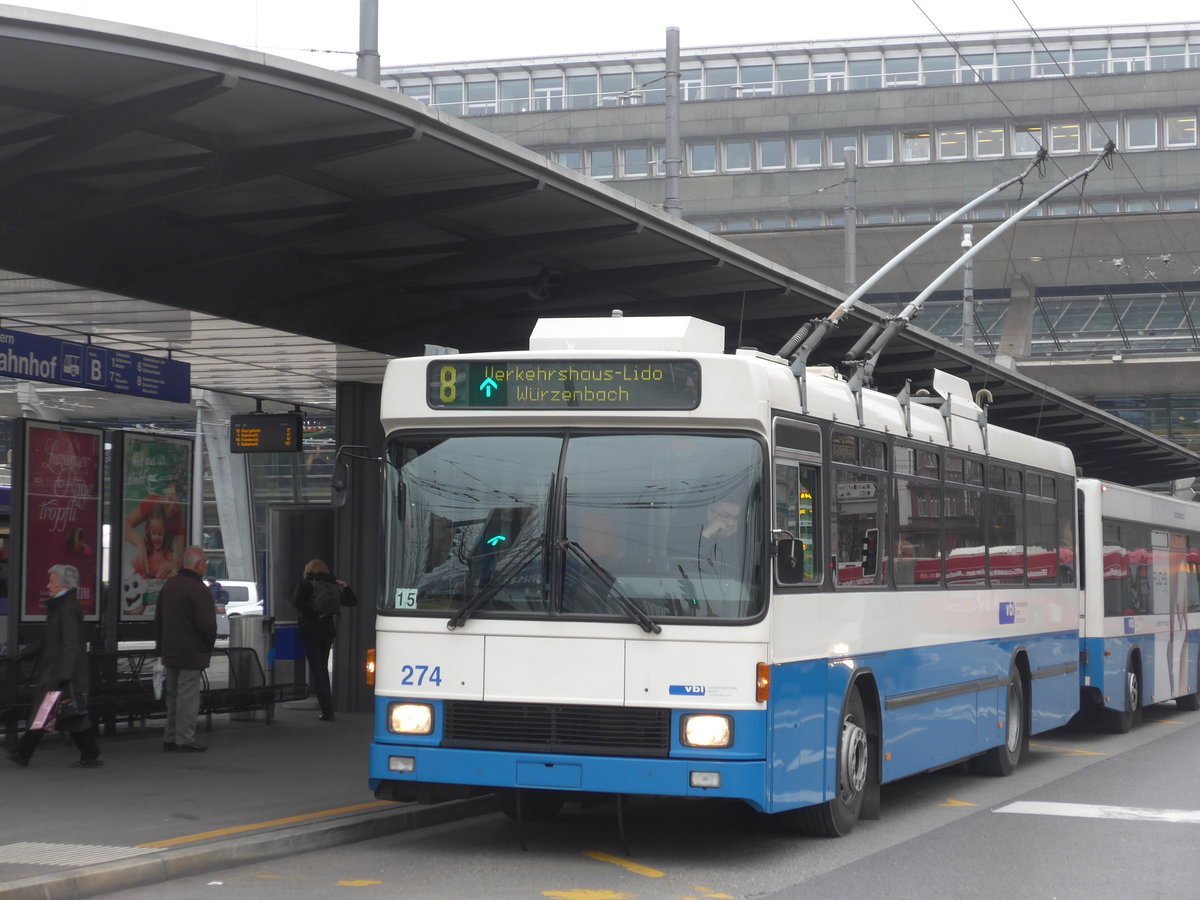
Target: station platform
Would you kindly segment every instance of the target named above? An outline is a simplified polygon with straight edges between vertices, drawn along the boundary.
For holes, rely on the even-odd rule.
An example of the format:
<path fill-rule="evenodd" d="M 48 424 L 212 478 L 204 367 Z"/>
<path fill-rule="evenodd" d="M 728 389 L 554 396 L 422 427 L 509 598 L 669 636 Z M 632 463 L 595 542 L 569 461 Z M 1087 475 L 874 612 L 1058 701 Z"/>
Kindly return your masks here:
<path fill-rule="evenodd" d="M 115 735 L 100 737 L 104 768 L 71 768 L 79 753 L 60 735 L 47 735 L 26 769 L 0 756 L 0 899 L 9 900 L 68 898 L 92 896 L 240 864 L 327 847 L 489 812 L 497 808 L 493 796 L 430 806 L 375 800 L 367 787 L 367 760 L 373 722 L 369 713 L 343 713 L 330 723 L 318 721 L 315 702 L 278 704 L 270 726 L 261 711 L 253 721 L 215 715 L 211 732 L 205 730 L 202 717 L 196 740 L 209 748 L 205 753 L 164 753 L 161 722 L 119 728 Z"/>

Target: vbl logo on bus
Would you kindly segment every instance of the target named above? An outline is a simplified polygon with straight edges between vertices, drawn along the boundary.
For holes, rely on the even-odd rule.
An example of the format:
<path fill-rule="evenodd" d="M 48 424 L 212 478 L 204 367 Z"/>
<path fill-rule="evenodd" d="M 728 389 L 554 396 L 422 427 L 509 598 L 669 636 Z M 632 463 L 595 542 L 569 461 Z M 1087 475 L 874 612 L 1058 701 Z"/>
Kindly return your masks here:
<path fill-rule="evenodd" d="M 703 696 L 707 692 L 703 685 L 669 685 L 669 695 Z"/>
<path fill-rule="evenodd" d="M 999 604 L 999 624 L 1014 624 L 1016 617 L 1016 604 L 1012 601 L 1006 601 Z"/>

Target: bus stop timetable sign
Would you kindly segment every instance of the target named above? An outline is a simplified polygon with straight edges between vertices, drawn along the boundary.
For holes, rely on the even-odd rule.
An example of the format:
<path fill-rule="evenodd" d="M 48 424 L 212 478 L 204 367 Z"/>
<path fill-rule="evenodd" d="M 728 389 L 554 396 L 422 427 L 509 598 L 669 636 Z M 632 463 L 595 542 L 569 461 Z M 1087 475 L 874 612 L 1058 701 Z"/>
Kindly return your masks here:
<path fill-rule="evenodd" d="M 453 361 L 443 359 L 430 362 L 427 369 L 427 403 L 434 409 L 638 410 L 691 410 L 699 406 L 701 378 L 699 362 L 692 360 L 631 359 L 627 360 L 487 360 Z"/>
<path fill-rule="evenodd" d="M 230 450 L 234 453 L 281 453 L 302 451 L 302 416 L 298 413 L 269 414 L 265 413 L 233 414 L 230 419 Z"/>
<path fill-rule="evenodd" d="M 164 358 L 4 329 L 0 329 L 0 375 L 181 403 L 190 403 L 190 364 Z"/>

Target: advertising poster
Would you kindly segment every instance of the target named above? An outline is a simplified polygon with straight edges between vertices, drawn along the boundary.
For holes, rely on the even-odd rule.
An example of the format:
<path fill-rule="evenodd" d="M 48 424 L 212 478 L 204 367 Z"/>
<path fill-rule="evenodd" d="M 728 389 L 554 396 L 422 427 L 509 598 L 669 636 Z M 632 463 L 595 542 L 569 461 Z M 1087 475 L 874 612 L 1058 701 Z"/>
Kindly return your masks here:
<path fill-rule="evenodd" d="M 114 531 L 120 528 L 120 600 L 122 621 L 152 621 L 158 594 L 165 580 L 178 572 L 188 537 L 190 523 L 192 444 L 188 439 L 122 432 L 122 456 L 121 501 L 115 516 Z"/>
<path fill-rule="evenodd" d="M 92 429 L 29 421 L 25 433 L 24 487 L 26 499 L 23 522 L 24 571 L 21 615 L 22 621 L 44 621 L 46 617 L 46 587 L 49 567 L 61 564 L 74 566 L 79 574 L 78 601 L 86 619 L 94 620 L 98 617 L 99 557 L 101 550 L 101 464 L 103 449 L 102 432 Z"/>

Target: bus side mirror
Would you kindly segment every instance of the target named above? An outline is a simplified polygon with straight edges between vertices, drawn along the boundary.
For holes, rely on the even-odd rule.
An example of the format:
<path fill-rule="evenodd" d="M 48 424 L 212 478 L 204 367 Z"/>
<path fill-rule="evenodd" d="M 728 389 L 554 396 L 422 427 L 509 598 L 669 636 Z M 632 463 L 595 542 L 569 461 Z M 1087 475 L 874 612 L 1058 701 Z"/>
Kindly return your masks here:
<path fill-rule="evenodd" d="M 780 581 L 787 583 L 794 583 L 804 580 L 806 546 L 802 541 L 791 536 L 789 532 L 780 530 L 772 531 L 773 547 Z"/>
<path fill-rule="evenodd" d="M 334 467 L 330 483 L 331 493 L 330 503 L 333 508 L 339 509 L 345 506 L 348 500 L 350 479 L 349 463 L 345 461 L 336 461 Z"/>

